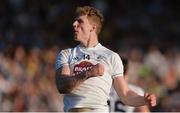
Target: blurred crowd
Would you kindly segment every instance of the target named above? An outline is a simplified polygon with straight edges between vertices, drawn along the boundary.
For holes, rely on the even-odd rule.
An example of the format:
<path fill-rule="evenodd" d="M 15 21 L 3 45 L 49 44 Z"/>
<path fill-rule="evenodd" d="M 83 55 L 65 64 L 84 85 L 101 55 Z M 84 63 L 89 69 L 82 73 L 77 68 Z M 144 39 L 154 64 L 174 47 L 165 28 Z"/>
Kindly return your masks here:
<path fill-rule="evenodd" d="M 54 76 L 55 74 L 55 70 L 54 65 L 56 56 L 59 51 L 65 48 L 74 46 L 76 44 L 73 40 L 72 24 L 74 17 L 75 7 L 83 5 L 91 5 L 101 10 L 105 18 L 105 22 L 100 37 L 102 44 L 119 53 L 120 56 L 127 57 L 129 61 L 129 82 L 139 85 L 146 91 L 154 93 L 158 96 L 158 103 L 157 107 L 151 108 L 151 111 L 180 111 L 180 43 L 180 18 L 179 7 L 180 3 L 178 1 L 160 0 L 138 0 L 134 1 L 130 0 L 116 0 L 112 1 L 104 0 L 73 0 L 71 1 L 63 0 L 2 0 L 0 2 L 0 111 L 62 111 L 63 109 L 62 99 L 63 95 L 60 95 L 56 89 Z"/>

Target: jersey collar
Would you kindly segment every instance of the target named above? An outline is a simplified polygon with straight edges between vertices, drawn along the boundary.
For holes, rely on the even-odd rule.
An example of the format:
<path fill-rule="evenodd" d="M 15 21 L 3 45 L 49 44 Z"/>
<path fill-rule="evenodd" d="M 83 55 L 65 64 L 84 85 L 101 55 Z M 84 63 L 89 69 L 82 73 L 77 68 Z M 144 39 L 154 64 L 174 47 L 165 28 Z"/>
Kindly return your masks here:
<path fill-rule="evenodd" d="M 87 48 L 83 46 L 81 44 L 77 45 L 80 47 L 78 48 L 89 50 L 98 48 L 102 46 L 99 42 L 96 46 Z"/>

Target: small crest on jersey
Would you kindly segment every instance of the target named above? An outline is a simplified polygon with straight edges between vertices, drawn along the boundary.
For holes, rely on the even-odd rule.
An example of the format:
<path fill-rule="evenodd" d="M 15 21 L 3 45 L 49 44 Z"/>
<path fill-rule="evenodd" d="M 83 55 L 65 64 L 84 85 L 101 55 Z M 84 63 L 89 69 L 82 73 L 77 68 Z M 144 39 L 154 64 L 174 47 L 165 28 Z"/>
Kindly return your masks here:
<path fill-rule="evenodd" d="M 102 59 L 102 56 L 100 54 L 97 58 L 98 60 Z"/>
<path fill-rule="evenodd" d="M 78 61 L 79 59 L 79 57 L 73 57 L 73 61 L 74 60 Z"/>
<path fill-rule="evenodd" d="M 91 69 L 94 65 L 91 63 L 87 61 L 84 61 L 80 62 L 80 63 L 75 65 L 73 71 L 75 74 L 78 74 L 87 70 Z"/>
<path fill-rule="evenodd" d="M 99 55 L 96 57 L 97 61 L 101 61 L 103 58 L 105 60 L 107 58 L 103 57 L 105 56 Z"/>

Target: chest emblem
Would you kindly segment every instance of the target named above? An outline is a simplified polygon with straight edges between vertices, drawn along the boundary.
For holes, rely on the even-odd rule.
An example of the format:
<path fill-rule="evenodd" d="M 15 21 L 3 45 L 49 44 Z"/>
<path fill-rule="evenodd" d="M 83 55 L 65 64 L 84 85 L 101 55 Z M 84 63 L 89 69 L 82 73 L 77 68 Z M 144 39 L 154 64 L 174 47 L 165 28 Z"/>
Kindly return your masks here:
<path fill-rule="evenodd" d="M 80 62 L 80 63 L 75 65 L 73 71 L 73 73 L 78 74 L 84 71 L 91 69 L 94 65 L 91 63 L 87 61 L 84 61 Z"/>

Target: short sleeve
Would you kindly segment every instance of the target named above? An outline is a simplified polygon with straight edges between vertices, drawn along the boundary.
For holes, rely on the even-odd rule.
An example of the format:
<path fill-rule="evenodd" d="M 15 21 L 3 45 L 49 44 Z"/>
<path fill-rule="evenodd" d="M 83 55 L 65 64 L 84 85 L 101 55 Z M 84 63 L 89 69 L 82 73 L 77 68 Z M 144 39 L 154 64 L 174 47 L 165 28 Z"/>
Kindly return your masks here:
<path fill-rule="evenodd" d="M 122 61 L 120 57 L 117 53 L 114 53 L 111 59 L 111 67 L 112 65 L 111 70 L 111 74 L 113 78 L 119 76 L 123 76 L 124 71 L 123 70 L 124 67 L 123 66 Z"/>
<path fill-rule="evenodd" d="M 68 65 L 68 56 L 69 58 L 68 52 L 69 54 L 68 50 L 62 50 L 57 56 L 56 58 L 55 67 L 56 70 L 63 66 L 64 65 Z"/>

